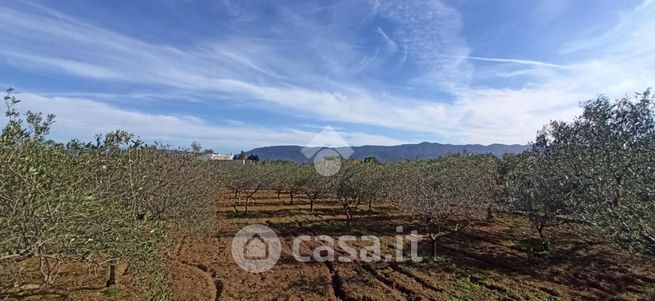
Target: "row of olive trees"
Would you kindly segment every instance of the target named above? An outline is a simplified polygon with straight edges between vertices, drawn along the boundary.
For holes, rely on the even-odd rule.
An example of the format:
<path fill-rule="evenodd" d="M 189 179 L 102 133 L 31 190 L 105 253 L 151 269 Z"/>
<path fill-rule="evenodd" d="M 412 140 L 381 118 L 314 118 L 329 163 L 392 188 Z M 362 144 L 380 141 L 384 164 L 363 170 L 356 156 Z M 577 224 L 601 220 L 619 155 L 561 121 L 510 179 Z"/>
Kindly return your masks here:
<path fill-rule="evenodd" d="M 116 266 L 120 262 L 129 263 L 128 272 L 141 284 L 143 294 L 159 298 L 166 296 L 166 282 L 161 270 L 161 256 L 160 247 L 168 231 L 211 229 L 216 178 L 215 168 L 197 159 L 197 155 L 189 152 L 167 150 L 161 146 L 148 146 L 129 133 L 117 131 L 98 137 L 95 142 L 72 141 L 64 145 L 46 139 L 55 117 L 28 112 L 22 116 L 15 108 L 19 101 L 9 91 L 4 99 L 7 105 L 7 123 L 0 137 L 0 238 L 0 270 L 9 272 L 0 279 L 0 296 L 6 296 L 36 293 L 51 289 L 57 278 L 60 265 L 67 261 L 78 261 L 101 266 L 109 266 L 108 286 L 116 284 L 119 277 Z M 43 276 L 36 284 L 28 268 L 34 261 L 38 262 L 38 273 Z"/>
<path fill-rule="evenodd" d="M 329 199 L 335 201 L 342 207 L 348 223 L 352 221 L 354 215 L 362 204 L 367 204 L 370 211 L 374 202 L 382 199 L 384 194 L 382 177 L 384 177 L 383 166 L 376 163 L 362 163 L 344 162 L 339 172 L 332 176 L 324 176 L 316 172 L 311 164 L 296 164 L 288 162 L 252 163 L 244 164 L 232 162 L 224 163 L 223 173 L 224 181 L 232 191 L 234 198 L 234 210 L 238 212 L 238 206 L 243 205 L 244 212 L 246 212 L 254 194 L 263 190 L 271 190 L 277 193 L 279 199 L 284 193 L 288 196 L 290 204 L 302 196 L 309 202 L 309 209 L 313 214 L 316 201 L 323 199 Z"/>
<path fill-rule="evenodd" d="M 488 211 L 501 196 L 503 189 L 500 177 L 500 160 L 493 155 L 476 155 L 452 154 L 435 160 L 425 161 L 403 161 L 391 165 L 388 172 L 391 183 L 388 190 L 390 198 L 396 202 L 400 208 L 411 215 L 417 224 L 421 225 L 432 243 L 432 254 L 436 256 L 438 242 L 440 238 L 457 232 L 469 226 L 472 220 L 484 218 L 483 214 Z"/>
<path fill-rule="evenodd" d="M 632 98 L 626 97 L 613 102 L 604 97 L 583 103 L 583 114 L 571 122 L 552 122 L 539 133 L 531 150 L 522 155 L 506 157 L 506 176 L 508 192 L 507 204 L 512 208 L 528 213 L 542 236 L 544 227 L 554 224 L 562 217 L 573 218 L 588 237 L 603 240 L 609 239 L 632 251 L 655 253 L 655 99 L 649 90 Z"/>
<path fill-rule="evenodd" d="M 430 162 L 410 161 L 392 164 L 388 167 L 389 197 L 424 226 L 436 248 L 438 238 L 457 231 L 468 224 L 471 218 L 493 209 L 526 215 L 531 221 L 544 247 L 548 248 L 549 240 L 544 229 L 564 221 L 571 222 L 583 238 L 597 241 L 614 242 L 627 249 L 637 252 L 655 253 L 655 99 L 649 90 L 634 97 L 611 101 L 603 97 L 583 103 L 583 114 L 570 123 L 552 122 L 539 133 L 531 149 L 521 154 L 505 156 L 500 160 L 492 156 L 451 155 Z"/>

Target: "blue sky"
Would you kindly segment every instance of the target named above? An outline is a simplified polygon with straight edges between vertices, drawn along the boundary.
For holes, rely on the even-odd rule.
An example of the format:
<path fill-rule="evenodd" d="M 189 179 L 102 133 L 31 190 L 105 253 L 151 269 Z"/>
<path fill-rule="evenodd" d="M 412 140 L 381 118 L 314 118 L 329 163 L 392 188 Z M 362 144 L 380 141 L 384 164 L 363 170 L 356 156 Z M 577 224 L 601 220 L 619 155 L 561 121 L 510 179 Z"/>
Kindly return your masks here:
<path fill-rule="evenodd" d="M 144 1 L 7 1 L 0 2 L 0 85 L 16 87 L 24 109 L 57 114 L 53 137 L 61 141 L 76 138 L 90 139 L 94 134 L 120 128 L 129 130 L 149 141 L 155 140 L 186 147 L 194 140 L 217 151 L 230 152 L 266 145 L 294 144 L 304 145 L 325 127 L 332 126 L 349 145 L 414 143 L 424 141 L 448 143 L 528 143 L 548 120 L 569 120 L 580 112 L 578 102 L 603 94 L 616 98 L 646 89 L 655 83 L 655 3 L 651 1 L 552 0 L 544 1 L 266 1 Z"/>

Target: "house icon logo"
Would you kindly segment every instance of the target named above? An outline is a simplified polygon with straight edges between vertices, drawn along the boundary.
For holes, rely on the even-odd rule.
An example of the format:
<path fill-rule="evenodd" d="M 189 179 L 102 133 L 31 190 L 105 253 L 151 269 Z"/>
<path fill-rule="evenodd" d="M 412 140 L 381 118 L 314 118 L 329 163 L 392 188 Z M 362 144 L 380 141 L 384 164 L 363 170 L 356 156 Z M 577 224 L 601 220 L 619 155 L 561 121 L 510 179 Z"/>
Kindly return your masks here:
<path fill-rule="evenodd" d="M 313 164 L 316 171 L 321 175 L 328 177 L 337 174 L 341 167 L 341 161 L 349 158 L 355 152 L 338 133 L 331 127 L 327 126 L 301 149 L 302 154 L 308 159 L 313 159 Z"/>
<path fill-rule="evenodd" d="M 259 234 L 255 234 L 255 235 L 249 238 L 246 242 L 244 249 L 244 258 L 251 260 L 262 260 L 268 258 L 270 253 L 268 244 Z"/>
<path fill-rule="evenodd" d="M 279 239 L 275 232 L 270 228 L 264 225 L 258 224 L 253 224 L 242 228 L 234 237 L 232 243 L 232 256 L 235 262 L 244 270 L 253 273 L 261 273 L 266 271 L 273 267 L 280 258 L 281 250 L 281 244 Z"/>

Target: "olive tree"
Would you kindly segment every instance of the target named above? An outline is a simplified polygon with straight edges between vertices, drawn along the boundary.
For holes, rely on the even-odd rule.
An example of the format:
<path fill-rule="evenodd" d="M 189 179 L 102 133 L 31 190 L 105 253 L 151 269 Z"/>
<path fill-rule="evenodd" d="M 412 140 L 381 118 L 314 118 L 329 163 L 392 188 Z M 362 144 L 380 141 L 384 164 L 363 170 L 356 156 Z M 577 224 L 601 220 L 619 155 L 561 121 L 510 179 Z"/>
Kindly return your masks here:
<path fill-rule="evenodd" d="M 373 203 L 383 200 L 386 196 L 385 185 L 385 177 L 386 175 L 384 166 L 380 164 L 377 160 L 369 160 L 369 161 L 359 165 L 359 174 L 357 182 L 358 188 L 358 192 L 363 200 L 367 202 L 368 210 L 372 211 Z"/>
<path fill-rule="evenodd" d="M 286 190 L 289 174 L 289 166 L 293 163 L 279 163 L 275 162 L 268 165 L 268 168 L 272 171 L 267 175 L 269 175 L 268 184 L 268 188 L 276 192 L 278 200 L 281 200 L 281 194 Z"/>
<path fill-rule="evenodd" d="M 459 231 L 469 225 L 472 218 L 484 211 L 498 196 L 501 190 L 499 183 L 499 164 L 496 158 L 486 155 L 471 156 L 465 155 L 450 155 L 431 161 L 406 161 L 393 164 L 388 172 L 392 175 L 393 185 L 389 185 L 389 197 L 394 201 L 418 223 L 423 226 L 432 242 L 433 257 L 437 254 L 438 239 Z"/>
<path fill-rule="evenodd" d="M 521 154 L 505 156 L 503 164 L 505 168 L 504 176 L 507 195 L 503 204 L 508 209 L 514 212 L 527 215 L 538 234 L 544 249 L 548 249 L 550 242 L 545 232 L 546 228 L 557 224 L 559 217 L 570 213 L 565 202 L 566 190 L 561 188 L 565 183 L 558 173 L 557 167 L 549 163 L 547 159 L 537 154 L 532 150 Z"/>
<path fill-rule="evenodd" d="M 74 140 L 65 145 L 45 140 L 55 116 L 44 117 L 40 114 L 27 112 L 24 120 L 14 107 L 19 102 L 10 93 L 6 97 L 8 121 L 0 137 L 0 213 L 0 266 L 18 268 L 37 259 L 42 277 L 37 289 L 41 291 L 46 290 L 56 279 L 61 261 L 75 260 L 93 264 L 109 263 L 108 287 L 118 282 L 116 265 L 119 261 L 128 262 L 134 281 L 144 284 L 143 293 L 152 297 L 165 295 L 165 287 L 160 267 L 162 261 L 157 249 L 166 230 L 172 228 L 193 230 L 194 225 L 203 225 L 203 221 L 212 221 L 215 180 L 213 168 L 197 159 L 197 153 L 147 145 L 130 133 L 119 131 L 97 136 L 95 143 Z M 0 289 L 9 294 L 27 290 L 35 286 L 16 274 L 13 279 L 0 279 Z"/>
<path fill-rule="evenodd" d="M 299 194 L 303 193 L 302 188 L 304 183 L 306 179 L 307 174 L 302 172 L 303 167 L 297 164 L 289 164 L 284 167 L 282 174 L 282 178 L 285 182 L 285 189 L 289 197 L 290 205 L 293 205 L 294 199 Z"/>
<path fill-rule="evenodd" d="M 384 174 L 381 166 L 375 163 L 347 162 L 346 160 L 337 174 L 327 177 L 331 194 L 343 209 L 348 224 L 350 224 L 359 207 L 363 203 L 368 203 L 370 208 L 373 201 L 383 198 L 383 178 Z"/>
<path fill-rule="evenodd" d="M 634 251 L 655 252 L 655 167 L 655 104 L 652 92 L 648 91 L 611 102 L 607 97 L 602 97 L 583 103 L 583 114 L 571 122 L 552 122 L 539 133 L 534 144 L 533 151 L 551 166 L 558 184 L 556 193 L 582 222 L 581 224 L 603 237 L 608 237 L 623 246 Z"/>
<path fill-rule="evenodd" d="M 266 188 L 272 171 L 267 165 L 256 163 L 248 163 L 243 165 L 236 164 L 232 164 L 229 170 L 228 176 L 231 180 L 234 189 L 237 193 L 237 198 L 233 207 L 235 211 L 238 211 L 237 207 L 243 199 L 244 203 L 244 212 L 247 213 L 249 208 L 250 201 L 255 194 L 265 188 Z"/>
<path fill-rule="evenodd" d="M 7 115 L 9 120 L 0 137 L 0 234 L 0 265 L 9 268 L 18 268 L 34 260 L 38 261 L 38 270 L 43 277 L 37 287 L 38 291 L 47 290 L 56 279 L 61 261 L 78 260 L 89 262 L 104 258 L 119 258 L 132 262 L 135 276 L 153 289 L 158 286 L 151 282 L 156 272 L 154 252 L 159 225 L 155 222 L 135 219 L 131 210 L 107 197 L 103 185 L 96 185 L 101 172 L 96 168 L 88 168 L 92 165 L 88 156 L 73 155 L 65 146 L 45 139 L 55 116 L 43 118 L 41 114 L 27 112 L 25 122 L 14 108 L 18 101 L 8 94 L 5 98 L 8 108 Z M 17 272 L 12 279 L 3 279 L 0 284 L 7 294 L 33 290 L 35 286 L 28 277 L 24 279 Z"/>
<path fill-rule="evenodd" d="M 327 196 L 330 193 L 331 183 L 329 178 L 320 174 L 316 172 L 313 166 L 309 165 L 300 165 L 297 171 L 299 178 L 302 179 L 301 186 L 300 190 L 304 193 L 308 200 L 310 205 L 310 211 L 314 214 L 314 207 L 315 203 L 319 198 Z"/>

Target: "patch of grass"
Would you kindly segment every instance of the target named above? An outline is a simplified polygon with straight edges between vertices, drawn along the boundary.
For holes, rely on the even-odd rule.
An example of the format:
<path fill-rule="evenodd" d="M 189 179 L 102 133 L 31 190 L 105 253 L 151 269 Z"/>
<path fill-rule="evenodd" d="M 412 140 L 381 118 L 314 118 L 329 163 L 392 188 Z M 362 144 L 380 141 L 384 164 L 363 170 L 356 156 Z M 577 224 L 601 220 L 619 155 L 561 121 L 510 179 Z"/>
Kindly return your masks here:
<path fill-rule="evenodd" d="M 291 210 L 291 212 L 295 215 L 312 215 L 311 211 L 307 210 L 306 210 L 300 209 L 302 210 Z"/>
<path fill-rule="evenodd" d="M 352 228 L 351 226 L 346 224 L 345 222 L 340 222 L 330 221 L 328 222 L 324 222 L 320 224 L 321 231 L 325 231 L 326 233 L 327 234 L 338 233 L 342 235 L 348 234 L 351 235 L 357 235 L 357 230 Z"/>
<path fill-rule="evenodd" d="M 39 260 L 37 259 L 35 260 L 26 260 L 22 268 L 22 269 L 29 270 L 38 270 L 39 268 Z"/>
<path fill-rule="evenodd" d="M 423 260 L 420 262 L 415 262 L 411 261 L 411 258 L 407 257 L 406 260 L 408 266 L 421 267 L 434 267 L 450 273 L 452 273 L 458 270 L 457 265 L 453 262 L 451 257 L 439 255 L 437 257 L 429 256 L 422 256 Z"/>
<path fill-rule="evenodd" d="M 437 257 L 433 257 L 431 256 L 428 261 L 432 262 L 433 264 L 446 266 L 452 264 L 452 260 L 451 258 L 446 256 L 438 255 Z"/>
<path fill-rule="evenodd" d="M 493 281 L 489 275 L 485 273 L 476 273 L 470 277 L 474 278 L 473 279 L 485 282 L 491 282 Z"/>
<path fill-rule="evenodd" d="M 418 267 L 425 264 L 425 260 L 421 262 L 412 261 L 410 257 L 406 256 L 403 259 L 403 264 L 409 267 Z"/>
<path fill-rule="evenodd" d="M 470 277 L 467 275 L 463 276 L 461 276 L 457 278 L 456 282 L 458 286 L 467 292 L 475 292 L 480 290 L 481 286 L 471 281 Z"/>
<path fill-rule="evenodd" d="M 109 297 L 113 299 L 117 299 L 121 292 L 121 291 L 120 287 L 114 285 L 106 289 L 105 294 Z"/>
<path fill-rule="evenodd" d="M 520 241 L 514 245 L 514 249 L 523 252 L 527 254 L 528 258 L 540 258 L 545 259 L 549 258 L 553 255 L 551 246 L 549 241 L 540 239 L 534 239 L 525 239 Z"/>
<path fill-rule="evenodd" d="M 238 212 L 233 211 L 225 214 L 227 218 L 240 218 L 249 216 L 244 212 L 242 211 L 236 211 Z"/>
<path fill-rule="evenodd" d="M 543 250 L 535 252 L 531 255 L 533 255 L 533 257 L 544 258 L 549 258 L 553 255 L 552 254 L 550 250 Z"/>

